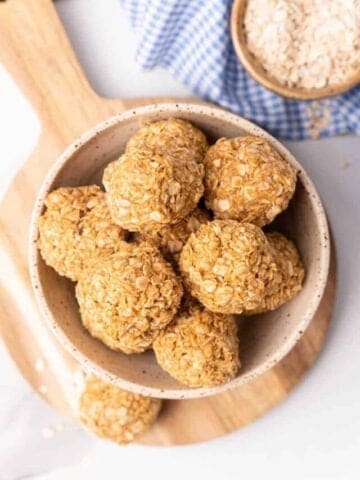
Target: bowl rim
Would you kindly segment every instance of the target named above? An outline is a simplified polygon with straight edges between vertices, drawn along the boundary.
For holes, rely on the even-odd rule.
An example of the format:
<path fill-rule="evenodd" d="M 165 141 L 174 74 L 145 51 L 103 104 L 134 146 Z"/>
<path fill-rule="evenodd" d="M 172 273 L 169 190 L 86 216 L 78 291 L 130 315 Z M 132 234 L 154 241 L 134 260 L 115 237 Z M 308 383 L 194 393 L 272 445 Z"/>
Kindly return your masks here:
<path fill-rule="evenodd" d="M 35 201 L 31 218 L 28 255 L 29 269 L 33 291 L 42 317 L 50 329 L 55 335 L 60 343 L 79 363 L 86 370 L 126 390 L 153 397 L 169 399 L 187 399 L 204 397 L 224 392 L 239 387 L 263 374 L 285 357 L 296 344 L 303 334 L 313 318 L 322 298 L 327 283 L 330 261 L 330 243 L 329 230 L 326 215 L 319 195 L 312 181 L 304 169 L 286 147 L 271 135 L 253 123 L 243 118 L 218 107 L 186 102 L 160 103 L 138 107 L 116 114 L 94 126 L 72 142 L 55 161 L 44 180 Z M 308 304 L 302 317 L 302 321 L 294 333 L 288 336 L 274 354 L 268 358 L 251 372 L 239 376 L 227 383 L 214 387 L 192 388 L 183 386 L 183 388 L 167 390 L 156 387 L 147 386 L 124 379 L 111 373 L 89 358 L 75 347 L 71 340 L 60 327 L 46 302 L 38 267 L 37 228 L 38 217 L 42 214 L 44 206 L 44 200 L 58 174 L 62 168 L 82 146 L 101 133 L 114 126 L 132 118 L 165 113 L 170 117 L 183 114 L 193 113 L 204 116 L 213 117 L 223 120 L 253 135 L 261 136 L 270 142 L 282 155 L 285 159 L 295 166 L 306 190 L 310 194 L 322 241 L 322 246 L 316 288 L 313 294 L 312 301 Z"/>
<path fill-rule="evenodd" d="M 307 100 L 317 100 L 341 94 L 351 89 L 360 83 L 360 72 L 355 74 L 350 78 L 338 85 L 309 89 L 285 86 L 269 73 L 264 70 L 260 64 L 250 52 L 247 47 L 245 37 L 243 19 L 248 0 L 234 0 L 231 12 L 231 17 L 230 21 L 231 27 L 231 33 L 233 45 L 238 58 L 250 76 L 260 84 L 273 92 L 290 99 Z"/>

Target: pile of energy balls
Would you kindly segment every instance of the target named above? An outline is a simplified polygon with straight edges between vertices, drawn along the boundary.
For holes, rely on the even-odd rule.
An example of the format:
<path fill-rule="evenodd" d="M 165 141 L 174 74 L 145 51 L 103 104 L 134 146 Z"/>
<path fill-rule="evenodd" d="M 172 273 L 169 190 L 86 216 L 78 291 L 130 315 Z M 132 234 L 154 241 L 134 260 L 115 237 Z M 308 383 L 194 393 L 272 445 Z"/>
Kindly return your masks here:
<path fill-rule="evenodd" d="M 210 147 L 204 133 L 187 121 L 172 118 L 144 125 L 129 140 L 121 157 L 106 166 L 103 177 L 105 192 L 95 185 L 57 189 L 48 195 L 45 202 L 46 208 L 38 223 L 38 245 L 44 261 L 62 275 L 77 283 L 75 290 L 83 325 L 91 334 L 110 348 L 128 354 L 138 354 L 152 348 L 159 365 L 175 379 L 190 387 L 212 387 L 229 381 L 237 375 L 240 365 L 236 315 L 242 314 L 248 316 L 274 310 L 295 296 L 301 288 L 304 276 L 304 268 L 294 243 L 279 232 L 264 233 L 262 227 L 271 223 L 279 213 L 286 209 L 296 188 L 296 172 L 271 144 L 261 137 L 245 136 L 230 139 L 222 138 Z M 80 406 L 82 422 L 97 433 L 123 443 L 131 440 L 154 421 L 160 408 L 160 401 L 133 394 L 105 384 L 99 379 L 93 379 L 87 383 Z M 114 420 L 120 409 L 123 415 L 120 424 Z M 110 411 L 112 418 L 104 418 L 104 411 Z"/>

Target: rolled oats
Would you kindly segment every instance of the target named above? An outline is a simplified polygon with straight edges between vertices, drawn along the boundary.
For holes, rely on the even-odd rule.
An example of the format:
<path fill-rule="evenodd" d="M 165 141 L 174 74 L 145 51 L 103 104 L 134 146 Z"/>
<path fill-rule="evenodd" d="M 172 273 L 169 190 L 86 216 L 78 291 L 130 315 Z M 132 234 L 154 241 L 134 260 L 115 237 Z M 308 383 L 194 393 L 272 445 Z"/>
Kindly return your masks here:
<path fill-rule="evenodd" d="M 248 0 L 244 21 L 247 46 L 249 50 L 264 68 L 268 72 L 283 85 L 308 89 L 339 85 L 346 81 L 359 72 L 360 66 L 360 0 L 333 0 L 326 2 L 322 0 Z"/>
<path fill-rule="evenodd" d="M 329 107 L 324 101 L 320 102 L 313 101 L 306 110 L 308 123 L 308 128 L 309 134 L 312 139 L 318 139 L 321 135 L 324 130 L 329 127 L 332 119 L 331 111 Z"/>

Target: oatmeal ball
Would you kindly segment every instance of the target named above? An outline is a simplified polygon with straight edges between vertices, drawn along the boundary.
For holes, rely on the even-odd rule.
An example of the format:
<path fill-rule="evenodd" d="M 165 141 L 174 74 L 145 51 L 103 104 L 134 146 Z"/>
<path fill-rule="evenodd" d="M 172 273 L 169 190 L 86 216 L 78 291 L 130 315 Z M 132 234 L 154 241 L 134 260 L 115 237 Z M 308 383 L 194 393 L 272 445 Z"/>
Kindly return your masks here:
<path fill-rule="evenodd" d="M 60 274 L 76 281 L 88 262 L 106 257 L 118 251 L 126 232 L 112 221 L 105 197 L 105 193 L 96 185 L 89 186 L 68 188 L 59 188 L 48 194 L 45 200 L 46 209 L 38 222 L 38 246 L 45 262 Z"/>
<path fill-rule="evenodd" d="M 133 149 L 131 153 L 122 155 L 120 159 L 109 164 L 105 170 L 103 180 L 104 185 L 107 192 L 107 199 L 113 219 L 117 224 L 131 231 L 137 231 L 160 228 L 167 223 L 178 223 L 194 209 L 203 193 L 203 185 L 204 167 L 193 159 L 184 159 L 180 161 L 168 155 L 155 153 L 148 149 L 138 150 Z"/>
<path fill-rule="evenodd" d="M 228 382 L 235 377 L 240 367 L 239 352 L 239 346 L 236 321 L 233 316 L 214 313 L 207 311 L 202 306 L 193 303 L 191 307 L 181 311 L 166 329 L 162 331 L 155 341 L 153 347 L 159 365 L 173 377 L 185 385 L 192 387 L 210 387 Z"/>
<path fill-rule="evenodd" d="M 154 243 L 158 247 L 165 258 L 169 261 L 173 261 L 178 262 L 181 250 L 191 234 L 197 231 L 201 225 L 206 223 L 210 220 L 210 216 L 208 212 L 199 208 L 197 208 L 177 224 L 168 224 L 163 226 L 160 230 L 150 231 L 145 233 L 137 234 L 135 238 L 137 240 L 147 240 Z"/>
<path fill-rule="evenodd" d="M 88 269 L 83 272 L 76 287 L 76 295 L 80 308 L 81 317 L 83 324 L 91 334 L 112 349 L 122 351 L 127 354 L 143 352 L 151 347 L 153 341 L 161 330 L 171 321 L 178 309 L 183 292 L 180 280 L 176 276 L 171 267 L 162 257 L 157 249 L 145 241 L 138 245 L 123 242 L 123 248 L 111 257 L 90 265 Z"/>
<path fill-rule="evenodd" d="M 292 166 L 265 140 L 259 137 L 251 136 L 229 139 L 220 139 L 208 151 L 205 157 L 205 196 L 207 206 L 214 211 L 216 217 L 224 219 L 233 219 L 253 223 L 259 226 L 263 226 L 271 222 L 282 211 L 287 208 L 289 201 L 294 194 L 296 182 L 296 173 Z"/>
<path fill-rule="evenodd" d="M 79 403 L 79 419 L 83 426 L 93 432 L 100 437 L 108 439 L 121 444 L 126 444 L 131 442 L 139 435 L 145 432 L 155 421 L 161 408 L 161 400 L 140 395 L 125 391 L 92 375 L 86 382 L 84 390 L 81 395 Z"/>
<path fill-rule="evenodd" d="M 216 220 L 201 226 L 197 232 L 191 236 L 181 252 L 179 266 L 183 276 L 185 283 L 191 294 L 212 312 L 240 314 L 245 310 L 254 309 L 263 301 L 266 286 L 276 273 L 277 269 L 267 239 L 261 229 L 253 224 L 241 223 L 231 220 Z"/>
<path fill-rule="evenodd" d="M 293 298 L 301 290 L 305 272 L 297 249 L 294 243 L 283 235 L 277 232 L 265 234 L 272 250 L 273 256 L 278 269 L 278 274 L 267 284 L 265 296 L 263 300 L 259 306 L 253 310 L 244 312 L 248 315 L 263 313 L 267 311 L 275 310 L 285 303 Z"/>
<path fill-rule="evenodd" d="M 171 118 L 169 119 L 146 124 L 135 133 L 128 143 L 126 149 L 126 153 L 128 154 L 135 150 L 151 149 L 155 153 L 162 155 L 171 156 L 174 160 L 181 161 L 185 161 L 193 160 L 198 163 L 202 163 L 206 152 L 208 148 L 208 143 L 204 134 L 197 128 L 187 121 L 181 119 Z"/>

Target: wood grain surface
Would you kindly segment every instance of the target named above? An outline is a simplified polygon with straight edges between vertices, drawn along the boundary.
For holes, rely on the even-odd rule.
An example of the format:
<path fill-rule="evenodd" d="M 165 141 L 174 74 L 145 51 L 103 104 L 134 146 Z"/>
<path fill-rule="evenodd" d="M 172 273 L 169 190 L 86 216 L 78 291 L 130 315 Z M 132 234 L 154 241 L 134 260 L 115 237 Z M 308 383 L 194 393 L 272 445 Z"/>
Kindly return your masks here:
<path fill-rule="evenodd" d="M 0 3 L 0 61 L 10 73 L 35 109 L 42 125 L 41 135 L 37 147 L 14 179 L 0 206 L 0 332 L 9 352 L 23 375 L 37 392 L 42 385 L 48 388 L 43 398 L 64 415 L 75 416 L 72 406 L 74 373 L 79 368 L 74 359 L 62 349 L 41 319 L 31 288 L 27 266 L 28 232 L 32 208 L 35 196 L 48 169 L 65 147 L 84 131 L 113 114 L 137 105 L 159 102 L 159 98 L 112 100 L 101 98 L 93 92 L 76 58 L 53 6 L 51 0 L 10 0 Z M 204 441 L 238 429 L 259 417 L 283 400 L 311 366 L 321 350 L 332 312 L 335 289 L 335 263 L 333 258 L 327 289 L 313 322 L 292 352 L 279 364 L 257 380 L 230 392 L 204 399 L 166 402 L 159 420 L 150 432 L 142 438 L 143 443 L 154 445 L 173 445 Z M 39 368 L 39 359 L 44 362 L 44 368 Z M 174 99 L 162 98 L 167 101 Z"/>

